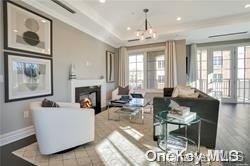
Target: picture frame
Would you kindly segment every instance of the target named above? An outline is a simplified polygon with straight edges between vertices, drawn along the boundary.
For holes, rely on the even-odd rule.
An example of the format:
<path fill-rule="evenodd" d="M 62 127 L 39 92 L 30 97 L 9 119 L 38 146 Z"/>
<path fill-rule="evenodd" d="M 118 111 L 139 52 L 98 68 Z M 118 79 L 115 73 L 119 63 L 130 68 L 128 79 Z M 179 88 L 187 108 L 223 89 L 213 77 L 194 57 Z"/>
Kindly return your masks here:
<path fill-rule="evenodd" d="M 51 58 L 34 56 L 21 54 L 17 53 L 8 52 L 4 52 L 4 61 L 5 83 L 5 102 L 10 102 L 28 99 L 49 96 L 53 96 L 53 62 Z"/>
<path fill-rule="evenodd" d="M 114 65 L 115 61 L 115 54 L 113 52 L 107 51 L 106 52 L 106 82 L 111 83 L 109 82 L 113 82 L 115 81 L 114 76 L 115 76 L 114 73 L 115 65 L 114 67 L 115 63 Z"/>
<path fill-rule="evenodd" d="M 4 24 L 4 49 L 8 50 L 19 51 L 27 53 L 43 55 L 48 56 L 53 56 L 52 41 L 53 43 L 52 34 L 53 24 L 52 20 L 39 14 L 17 4 L 11 1 L 7 0 L 3 2 Z"/>

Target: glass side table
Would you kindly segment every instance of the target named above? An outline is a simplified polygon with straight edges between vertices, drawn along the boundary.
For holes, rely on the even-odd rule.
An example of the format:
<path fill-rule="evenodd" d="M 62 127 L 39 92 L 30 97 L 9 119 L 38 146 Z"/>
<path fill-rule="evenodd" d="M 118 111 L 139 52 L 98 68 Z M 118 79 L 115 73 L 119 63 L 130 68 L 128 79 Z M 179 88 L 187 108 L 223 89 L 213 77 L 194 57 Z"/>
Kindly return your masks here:
<path fill-rule="evenodd" d="M 188 122 L 184 122 L 175 118 L 169 117 L 168 116 L 168 110 L 165 111 L 162 111 L 156 114 L 154 117 L 156 121 L 160 128 L 160 136 L 159 134 L 157 143 L 159 147 L 160 148 L 164 151 L 166 152 L 170 150 L 176 150 L 180 151 L 184 149 L 186 150 L 189 142 L 194 143 L 192 144 L 197 144 L 197 149 L 199 154 L 200 152 L 200 139 L 201 123 L 201 119 L 197 114 L 196 117 L 194 120 Z M 184 136 L 180 135 L 175 136 L 169 133 L 168 128 L 168 124 L 177 125 L 180 127 L 183 126 L 185 127 L 185 132 Z M 187 134 L 188 130 L 188 126 L 193 124 L 198 124 L 197 137 L 198 137 L 197 142 L 194 141 L 188 138 Z"/>

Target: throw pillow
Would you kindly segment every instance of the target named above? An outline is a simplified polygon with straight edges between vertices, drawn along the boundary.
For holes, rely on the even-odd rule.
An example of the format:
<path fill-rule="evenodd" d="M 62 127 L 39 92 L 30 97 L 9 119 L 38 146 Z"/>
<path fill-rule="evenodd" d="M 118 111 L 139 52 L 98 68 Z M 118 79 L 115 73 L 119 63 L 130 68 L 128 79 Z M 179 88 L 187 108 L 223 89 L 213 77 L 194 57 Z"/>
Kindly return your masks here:
<path fill-rule="evenodd" d="M 178 87 L 179 86 L 176 86 L 173 91 L 172 94 L 171 98 L 172 97 L 175 98 L 173 97 L 178 97 L 179 92 Z"/>
<path fill-rule="evenodd" d="M 191 95 L 192 95 L 196 92 L 194 92 L 194 88 L 193 90 L 192 88 L 188 86 L 179 85 L 175 87 L 172 94 L 172 97 L 182 97 L 186 96 L 184 97 Z"/>
<path fill-rule="evenodd" d="M 42 102 L 41 106 L 44 107 L 60 107 L 56 102 L 49 100 L 48 100 L 45 98 Z"/>
<path fill-rule="evenodd" d="M 129 95 L 129 86 L 127 85 L 128 86 L 124 87 L 119 86 L 118 89 L 118 95 Z"/>
<path fill-rule="evenodd" d="M 188 98 L 198 98 L 199 97 L 199 93 L 197 92 L 196 92 L 192 94 L 181 94 L 177 97 Z"/>

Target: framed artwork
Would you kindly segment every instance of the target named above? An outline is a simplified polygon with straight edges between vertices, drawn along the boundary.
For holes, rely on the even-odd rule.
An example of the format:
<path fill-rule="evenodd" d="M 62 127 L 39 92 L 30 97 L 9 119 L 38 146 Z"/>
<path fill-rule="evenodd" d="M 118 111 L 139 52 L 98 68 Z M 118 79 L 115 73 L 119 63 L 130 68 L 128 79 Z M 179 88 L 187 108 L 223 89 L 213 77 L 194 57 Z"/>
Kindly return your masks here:
<path fill-rule="evenodd" d="M 52 66 L 52 59 L 50 58 L 41 57 L 26 55 L 16 53 L 4 52 L 5 87 L 5 102 L 10 102 L 14 101 L 27 99 L 39 97 L 49 96 L 53 95 L 53 80 L 52 73 L 53 75 Z"/>
<path fill-rule="evenodd" d="M 115 54 L 109 51 L 106 51 L 106 81 L 108 82 L 112 82 L 116 81 L 114 79 L 114 68 L 115 58 Z"/>
<path fill-rule="evenodd" d="M 51 20 L 32 11 L 10 1 L 4 1 L 4 48 L 9 50 L 20 51 L 28 53 L 34 53 L 42 55 L 52 56 L 52 20 Z"/>

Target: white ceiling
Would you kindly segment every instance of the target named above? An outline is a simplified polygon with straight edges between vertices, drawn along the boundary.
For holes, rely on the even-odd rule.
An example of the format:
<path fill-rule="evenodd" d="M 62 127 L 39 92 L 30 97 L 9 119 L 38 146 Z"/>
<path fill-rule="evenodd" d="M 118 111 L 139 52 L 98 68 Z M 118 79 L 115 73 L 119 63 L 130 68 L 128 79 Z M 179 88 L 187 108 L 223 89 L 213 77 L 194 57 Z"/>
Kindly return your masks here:
<path fill-rule="evenodd" d="M 250 3 L 250 0 L 221 0 L 217 1 L 213 0 L 177 0 L 173 1 L 169 0 L 136 0 L 106 0 L 106 3 L 102 4 L 97 0 L 64 0 L 62 1 L 77 12 L 76 14 L 71 14 L 49 0 L 23 0 L 24 2 L 45 12 L 99 39 L 116 47 L 123 45 L 134 45 L 146 43 L 150 43 L 164 41 L 171 39 L 186 39 L 188 43 L 195 42 L 205 42 L 244 38 L 250 38 L 250 8 L 245 9 L 244 6 Z M 157 40 L 150 39 L 143 42 L 128 42 L 126 40 L 135 39 L 135 30 L 143 28 L 144 16 L 142 10 L 147 7 L 149 10 L 148 18 L 153 28 L 157 32 L 159 36 Z M 248 34 L 243 35 L 239 35 L 209 39 L 208 36 L 229 33 L 241 32 L 242 31 L 248 31 Z M 182 21 L 176 21 L 176 17 L 181 17 Z M 129 31 L 125 30 L 128 26 L 132 29 Z"/>

